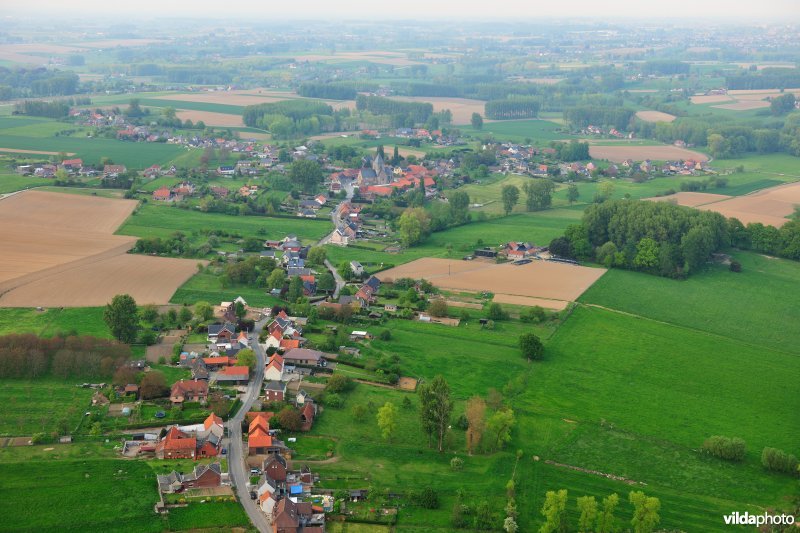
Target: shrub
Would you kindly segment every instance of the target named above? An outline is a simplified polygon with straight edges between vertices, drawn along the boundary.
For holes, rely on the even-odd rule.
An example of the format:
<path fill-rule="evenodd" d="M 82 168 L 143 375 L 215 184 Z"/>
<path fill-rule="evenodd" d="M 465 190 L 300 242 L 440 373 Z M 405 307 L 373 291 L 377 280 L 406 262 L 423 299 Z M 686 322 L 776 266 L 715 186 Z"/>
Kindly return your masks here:
<path fill-rule="evenodd" d="M 431 316 L 438 317 L 442 317 L 447 316 L 448 312 L 448 307 L 446 301 L 442 298 L 431 300 L 428 310 Z"/>
<path fill-rule="evenodd" d="M 379 336 L 378 336 L 381 341 L 388 341 L 392 339 L 391 331 L 387 329 L 385 329 L 380 332 Z"/>
<path fill-rule="evenodd" d="M 324 405 L 329 407 L 336 408 L 340 408 L 344 403 L 342 398 L 339 394 L 333 393 L 326 393 L 324 397 Z"/>
<path fill-rule="evenodd" d="M 731 272 L 735 272 L 737 273 L 742 271 L 742 266 L 740 262 L 736 261 L 731 261 L 729 268 Z"/>
<path fill-rule="evenodd" d="M 438 493 L 430 487 L 427 487 L 415 495 L 415 503 L 424 508 L 429 509 L 437 509 L 439 506 L 439 500 Z"/>
<path fill-rule="evenodd" d="M 528 359 L 541 360 L 544 352 L 544 347 L 539 337 L 533 333 L 525 333 L 519 337 L 519 344 L 523 355 Z"/>
<path fill-rule="evenodd" d="M 507 318 L 507 314 L 499 303 L 491 303 L 488 309 L 487 317 L 492 320 L 503 320 Z"/>
<path fill-rule="evenodd" d="M 739 438 L 731 438 L 723 436 L 713 436 L 706 439 L 703 445 L 703 450 L 711 455 L 725 460 L 734 461 L 741 461 L 744 459 L 746 448 L 745 442 Z"/>
<path fill-rule="evenodd" d="M 340 374 L 333 374 L 328 380 L 326 386 L 326 392 L 336 393 L 345 392 L 351 389 L 353 385 L 352 380 L 348 377 L 344 375 Z"/>
<path fill-rule="evenodd" d="M 763 449 L 762 456 L 762 465 L 768 470 L 793 474 L 798 474 L 798 459 L 793 455 L 778 449 L 767 447 Z"/>
<path fill-rule="evenodd" d="M 464 462 L 462 458 L 458 457 L 453 457 L 450 462 L 451 469 L 455 471 L 459 471 L 463 469 Z"/>

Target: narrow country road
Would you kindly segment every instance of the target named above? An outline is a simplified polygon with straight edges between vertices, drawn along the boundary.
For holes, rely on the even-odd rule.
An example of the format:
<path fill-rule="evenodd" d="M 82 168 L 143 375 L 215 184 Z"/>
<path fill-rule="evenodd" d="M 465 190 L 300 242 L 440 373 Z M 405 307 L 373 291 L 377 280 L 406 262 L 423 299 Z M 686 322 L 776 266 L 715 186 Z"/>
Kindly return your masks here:
<path fill-rule="evenodd" d="M 345 285 L 345 280 L 341 276 L 333 265 L 326 259 L 324 262 L 325 266 L 331 271 L 335 280 L 336 286 L 333 295 L 333 299 L 335 300 L 338 298 L 340 291 Z"/>
<path fill-rule="evenodd" d="M 241 426 L 246 414 L 260 393 L 264 379 L 265 361 L 265 354 L 258 341 L 258 336 L 270 318 L 263 318 L 255 324 L 251 346 L 256 356 L 256 365 L 254 374 L 251 378 L 246 392 L 242 398 L 242 404 L 235 416 L 226 422 L 229 437 L 228 458 L 228 465 L 231 482 L 240 502 L 243 506 L 253 525 L 262 533 L 267 533 L 272 531 L 265 515 L 258 506 L 256 501 L 250 499 L 248 487 L 249 477 L 249 468 L 246 463 Z"/>

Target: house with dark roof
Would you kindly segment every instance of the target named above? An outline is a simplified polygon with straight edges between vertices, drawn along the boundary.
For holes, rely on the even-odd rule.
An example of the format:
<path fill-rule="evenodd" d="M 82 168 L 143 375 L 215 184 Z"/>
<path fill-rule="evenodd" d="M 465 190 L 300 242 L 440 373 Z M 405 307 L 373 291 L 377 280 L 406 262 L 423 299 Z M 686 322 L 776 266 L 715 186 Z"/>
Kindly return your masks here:
<path fill-rule="evenodd" d="M 267 381 L 264 387 L 265 394 L 265 400 L 268 402 L 284 402 L 286 390 L 286 385 L 284 381 L 270 380 L 272 381 Z"/>
<path fill-rule="evenodd" d="M 303 348 L 294 348 L 287 351 L 283 354 L 283 358 L 287 364 L 318 365 L 324 360 L 324 353 L 316 350 Z"/>
<path fill-rule="evenodd" d="M 236 334 L 236 326 L 229 322 L 221 324 L 212 324 L 208 326 L 208 342 L 223 343 L 230 342 L 232 338 L 234 338 Z"/>

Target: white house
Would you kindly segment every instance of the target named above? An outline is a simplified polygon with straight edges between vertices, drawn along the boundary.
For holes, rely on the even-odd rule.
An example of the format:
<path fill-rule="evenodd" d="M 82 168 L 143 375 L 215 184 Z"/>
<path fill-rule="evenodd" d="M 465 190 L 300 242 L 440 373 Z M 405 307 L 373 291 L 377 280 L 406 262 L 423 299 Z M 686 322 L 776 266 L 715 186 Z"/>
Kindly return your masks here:
<path fill-rule="evenodd" d="M 363 275 L 364 271 L 363 265 L 358 261 L 351 261 L 350 264 L 351 269 L 353 273 L 357 276 L 361 276 Z"/>

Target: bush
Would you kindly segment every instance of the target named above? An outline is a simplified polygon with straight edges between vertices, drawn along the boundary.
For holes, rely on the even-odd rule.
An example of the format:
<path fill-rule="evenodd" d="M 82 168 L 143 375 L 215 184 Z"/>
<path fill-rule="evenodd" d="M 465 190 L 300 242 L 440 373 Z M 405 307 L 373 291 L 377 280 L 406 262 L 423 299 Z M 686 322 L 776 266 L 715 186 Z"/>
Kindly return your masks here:
<path fill-rule="evenodd" d="M 491 303 L 487 313 L 487 317 L 492 320 L 505 320 L 508 316 L 499 303 Z"/>
<path fill-rule="evenodd" d="M 451 469 L 455 471 L 459 471 L 463 469 L 464 462 L 462 458 L 458 457 L 453 457 L 450 462 Z"/>
<path fill-rule="evenodd" d="M 427 487 L 415 495 L 415 503 L 420 506 L 426 509 L 437 509 L 439 506 L 439 500 L 438 493 L 430 487 Z"/>
<path fill-rule="evenodd" d="M 763 449 L 762 456 L 762 465 L 768 470 L 798 475 L 798 459 L 793 455 L 778 449 L 767 447 Z"/>
<path fill-rule="evenodd" d="M 352 388 L 353 384 L 352 380 L 348 377 L 344 375 L 340 374 L 334 374 L 327 380 L 326 389 L 325 387 L 326 392 L 335 393 L 345 392 L 350 390 Z"/>
<path fill-rule="evenodd" d="M 326 393 L 324 396 L 324 405 L 328 407 L 336 408 L 340 408 L 344 402 L 342 398 L 339 394 L 333 393 Z"/>
<path fill-rule="evenodd" d="M 729 266 L 730 271 L 738 273 L 742 271 L 742 266 L 740 262 L 736 261 L 731 261 L 731 262 Z"/>
<path fill-rule="evenodd" d="M 391 331 L 387 329 L 383 329 L 378 336 L 378 338 L 382 341 L 388 341 L 392 339 Z"/>
<path fill-rule="evenodd" d="M 541 341 L 537 335 L 533 333 L 525 333 L 519 337 L 519 343 L 522 354 L 528 359 L 539 360 L 543 359 L 544 347 Z"/>
<path fill-rule="evenodd" d="M 448 307 L 446 301 L 440 298 L 439 299 L 431 300 L 428 311 L 431 316 L 438 317 L 443 317 L 447 316 L 448 312 Z"/>
<path fill-rule="evenodd" d="M 746 446 L 744 441 L 739 438 L 731 438 L 723 436 L 713 436 L 705 440 L 703 446 L 703 450 L 711 455 L 725 460 L 734 461 L 743 461 L 746 451 Z"/>

